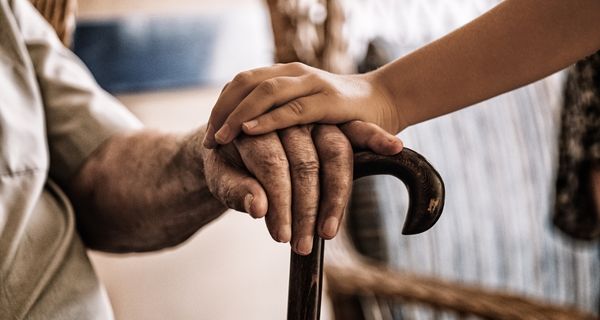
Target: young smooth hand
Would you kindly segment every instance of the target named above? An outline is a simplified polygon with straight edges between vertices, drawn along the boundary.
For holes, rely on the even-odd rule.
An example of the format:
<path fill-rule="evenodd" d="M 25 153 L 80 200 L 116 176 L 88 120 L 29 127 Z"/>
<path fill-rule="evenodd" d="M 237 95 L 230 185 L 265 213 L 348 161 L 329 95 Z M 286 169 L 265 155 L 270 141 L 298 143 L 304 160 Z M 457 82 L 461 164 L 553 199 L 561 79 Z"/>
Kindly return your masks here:
<path fill-rule="evenodd" d="M 362 75 L 336 75 L 297 63 L 279 65 L 242 72 L 225 88 L 214 109 L 209 122 L 210 126 L 204 145 L 211 147 L 231 141 L 242 129 L 249 135 L 264 133 L 293 125 L 316 122 L 327 123 L 340 123 L 355 119 L 373 123 L 394 134 L 406 127 L 458 110 L 540 79 L 564 68 L 580 59 L 600 50 L 600 0 L 565 1 L 561 0 L 505 0 L 485 14 L 451 33 L 370 73 Z"/>
<path fill-rule="evenodd" d="M 318 123 L 337 124 L 357 120 L 373 123 L 394 134 L 399 131 L 399 118 L 395 109 L 376 78 L 369 74 L 343 75 L 334 74 L 299 63 L 288 63 L 242 72 L 226 85 L 212 110 L 204 143 L 206 148 L 213 148 L 220 144 L 230 143 L 242 131 L 249 135 L 258 135 L 301 124 Z"/>

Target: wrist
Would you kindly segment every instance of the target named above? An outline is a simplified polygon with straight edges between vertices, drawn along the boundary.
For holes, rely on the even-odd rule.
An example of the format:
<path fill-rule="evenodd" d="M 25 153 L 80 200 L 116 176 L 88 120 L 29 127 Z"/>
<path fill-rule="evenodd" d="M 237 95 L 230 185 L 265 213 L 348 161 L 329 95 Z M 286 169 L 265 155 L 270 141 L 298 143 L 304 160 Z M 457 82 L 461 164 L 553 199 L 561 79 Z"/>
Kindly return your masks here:
<path fill-rule="evenodd" d="M 180 147 L 177 155 L 175 156 L 173 169 L 179 171 L 175 174 L 181 175 L 184 187 L 189 188 L 188 190 L 197 190 L 205 185 L 205 181 L 204 162 L 206 158 L 207 149 L 202 144 L 206 131 L 206 126 L 204 125 L 198 129 L 179 138 L 180 140 Z"/>
<path fill-rule="evenodd" d="M 376 123 L 390 133 L 395 135 L 410 125 L 404 112 L 403 104 L 397 102 L 399 101 L 398 96 L 393 87 L 389 85 L 390 78 L 389 80 L 382 67 L 365 75 L 373 86 L 378 101 L 380 101 L 376 107 L 378 108 L 377 113 L 379 118 Z"/>

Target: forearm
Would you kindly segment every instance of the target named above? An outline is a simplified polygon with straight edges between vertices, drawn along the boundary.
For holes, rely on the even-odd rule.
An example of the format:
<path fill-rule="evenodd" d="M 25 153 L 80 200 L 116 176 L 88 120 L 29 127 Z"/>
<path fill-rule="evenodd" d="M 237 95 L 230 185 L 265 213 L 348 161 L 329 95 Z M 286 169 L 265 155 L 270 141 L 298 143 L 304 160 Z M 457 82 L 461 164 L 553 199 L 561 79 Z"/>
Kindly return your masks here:
<path fill-rule="evenodd" d="M 600 1 L 594 0 L 566 1 L 562 0 L 506 0 L 495 8 L 462 28 L 372 73 L 388 93 L 391 103 L 398 112 L 399 122 L 397 132 L 409 126 L 462 108 L 532 82 L 551 74 L 600 49 Z"/>
<path fill-rule="evenodd" d="M 78 225 L 79 230 L 86 244 L 92 248 L 107 251 L 118 252 L 155 250 L 179 244 L 193 234 L 202 226 L 213 220 L 225 211 L 225 207 L 210 194 L 204 177 L 201 144 L 201 135 L 176 136 L 144 131 L 130 135 L 113 137 L 97 150 L 85 163 L 69 187 L 70 195 L 76 208 Z"/>

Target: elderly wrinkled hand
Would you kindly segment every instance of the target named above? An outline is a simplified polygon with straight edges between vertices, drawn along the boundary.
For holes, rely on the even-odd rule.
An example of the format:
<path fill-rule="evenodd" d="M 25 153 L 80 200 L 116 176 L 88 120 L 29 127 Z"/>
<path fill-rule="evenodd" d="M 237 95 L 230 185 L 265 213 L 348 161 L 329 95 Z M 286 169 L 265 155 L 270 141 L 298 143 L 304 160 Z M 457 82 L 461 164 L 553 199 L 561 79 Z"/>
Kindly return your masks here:
<path fill-rule="evenodd" d="M 281 242 L 291 242 L 293 250 L 299 254 L 309 254 L 312 248 L 313 236 L 316 230 L 321 237 L 331 239 L 336 235 L 351 191 L 353 159 L 352 147 L 367 148 L 382 154 L 391 154 L 399 152 L 402 148 L 401 142 L 377 126 L 358 121 L 339 127 L 332 125 L 298 126 L 260 136 L 241 136 L 230 144 L 217 149 L 205 149 L 204 169 L 208 186 L 214 196 L 230 208 L 246 212 L 255 218 L 265 217 L 267 227 L 274 240 Z"/>

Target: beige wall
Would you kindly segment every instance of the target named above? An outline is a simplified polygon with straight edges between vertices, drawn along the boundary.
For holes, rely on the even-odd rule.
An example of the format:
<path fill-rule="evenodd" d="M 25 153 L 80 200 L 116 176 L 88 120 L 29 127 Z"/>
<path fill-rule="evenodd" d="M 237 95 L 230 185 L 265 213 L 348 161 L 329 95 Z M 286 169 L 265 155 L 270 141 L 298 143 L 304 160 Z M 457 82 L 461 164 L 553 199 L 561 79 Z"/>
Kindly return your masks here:
<path fill-rule="evenodd" d="M 160 0 L 78 0 L 79 10 L 79 17 L 84 18 L 107 17 L 121 16 L 132 14 L 158 14 L 181 13 L 207 13 L 225 10 L 235 7 L 235 8 L 250 6 L 262 5 L 262 0 L 174 0 L 170 1 Z"/>

